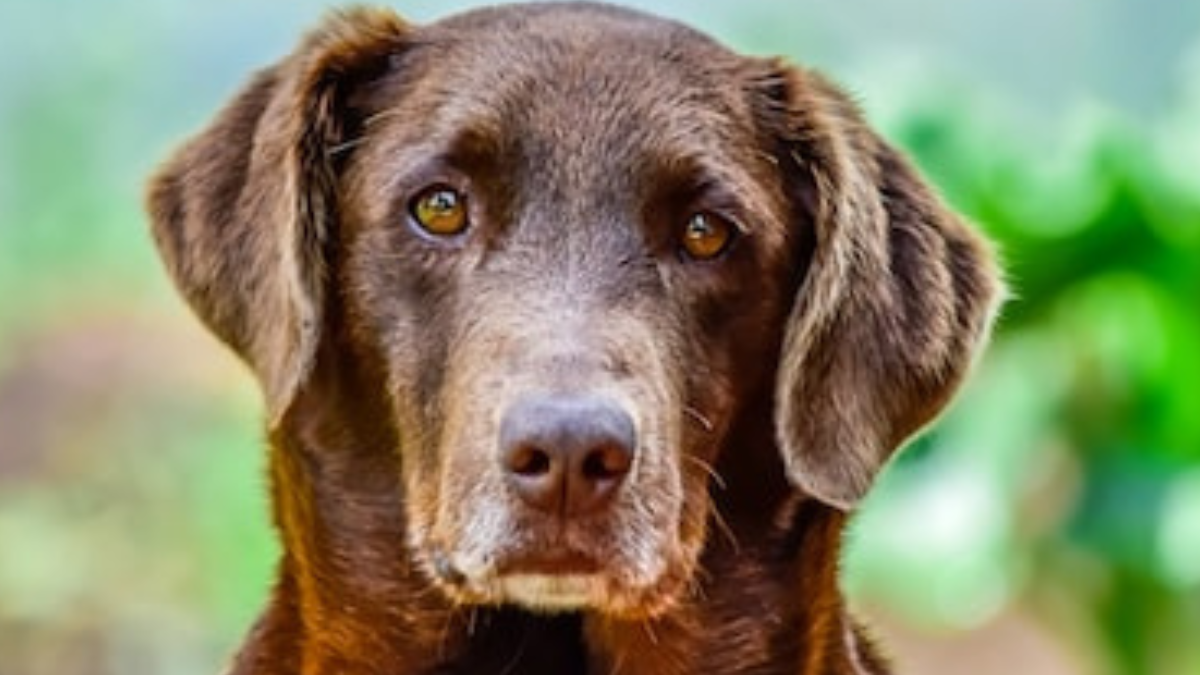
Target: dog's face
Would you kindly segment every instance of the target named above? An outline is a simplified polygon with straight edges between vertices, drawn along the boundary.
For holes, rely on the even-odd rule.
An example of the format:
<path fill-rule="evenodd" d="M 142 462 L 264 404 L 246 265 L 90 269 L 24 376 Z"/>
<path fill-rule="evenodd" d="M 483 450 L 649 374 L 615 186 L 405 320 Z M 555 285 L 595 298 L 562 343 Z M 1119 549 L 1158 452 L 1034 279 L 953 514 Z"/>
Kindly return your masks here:
<path fill-rule="evenodd" d="M 387 14 L 361 11 L 332 19 L 288 60 L 260 78 L 208 133 L 189 145 L 159 178 L 150 197 L 160 246 L 181 287 L 213 329 L 243 355 L 262 377 L 274 420 L 281 420 L 306 382 L 334 315 L 345 325 L 356 352 L 379 364 L 395 442 L 410 555 L 442 590 L 457 601 L 646 616 L 664 611 L 694 582 L 719 454 L 735 452 L 732 430 L 760 418 L 775 431 L 743 442 L 777 441 L 792 482 L 804 492 L 838 506 L 851 506 L 897 444 L 936 414 L 956 385 L 989 321 L 995 285 L 986 250 L 932 198 L 907 165 L 862 125 L 851 105 L 822 79 L 779 63 L 741 57 L 678 25 L 600 6 L 547 6 L 485 10 L 417 29 Z"/>
<path fill-rule="evenodd" d="M 744 92 L 728 85 L 748 78 L 748 63 L 686 31 L 592 10 L 564 30 L 547 13 L 517 20 L 472 18 L 436 26 L 378 86 L 343 182 L 344 282 L 356 321 L 385 355 L 401 440 L 410 538 L 415 553 L 457 597 L 551 607 L 604 606 L 615 612 L 657 609 L 687 581 L 703 538 L 709 471 L 737 401 L 748 398 L 778 349 L 803 235 Z M 653 86 L 646 86 L 647 64 L 654 64 Z"/>

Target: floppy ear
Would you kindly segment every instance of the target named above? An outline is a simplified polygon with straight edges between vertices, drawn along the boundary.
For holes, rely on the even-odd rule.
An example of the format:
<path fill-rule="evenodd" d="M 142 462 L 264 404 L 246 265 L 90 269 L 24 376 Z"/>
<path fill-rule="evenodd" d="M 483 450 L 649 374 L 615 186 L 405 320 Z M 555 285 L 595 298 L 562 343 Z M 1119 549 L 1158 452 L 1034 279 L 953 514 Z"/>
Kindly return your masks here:
<path fill-rule="evenodd" d="M 313 363 L 322 330 L 327 246 L 336 215 L 334 150 L 358 130 L 346 107 L 351 86 L 384 71 L 408 29 L 398 17 L 388 11 L 360 9 L 331 15 L 289 58 L 257 75 L 208 128 L 184 145 L 150 180 L 147 203 L 156 244 L 176 285 L 206 325 L 254 369 L 263 387 L 272 425 L 283 415 Z"/>
<path fill-rule="evenodd" d="M 810 218 L 816 244 L 786 327 L 776 389 L 776 426 L 790 480 L 816 498 L 843 509 L 851 509 L 868 489 L 874 477 L 896 448 L 944 409 L 987 336 L 1002 290 L 990 248 L 959 217 L 947 210 L 904 157 L 868 129 L 854 105 L 836 87 L 815 74 L 775 62 L 772 76 L 765 80 L 781 164 L 791 173 L 792 198 Z"/>

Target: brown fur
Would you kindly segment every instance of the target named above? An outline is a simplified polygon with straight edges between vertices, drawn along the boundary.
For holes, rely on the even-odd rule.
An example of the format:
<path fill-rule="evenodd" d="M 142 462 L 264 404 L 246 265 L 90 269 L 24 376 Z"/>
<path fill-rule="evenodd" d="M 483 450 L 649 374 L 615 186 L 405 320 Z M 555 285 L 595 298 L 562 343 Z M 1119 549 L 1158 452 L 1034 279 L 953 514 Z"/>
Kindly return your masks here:
<path fill-rule="evenodd" d="M 152 181 L 148 200 L 157 242 L 172 277 L 201 318 L 252 367 L 262 383 L 269 413 L 271 494 L 285 550 L 272 600 L 232 666 L 235 674 L 620 673 L 625 675 L 883 673 L 844 608 L 837 582 L 840 535 L 846 516 L 897 447 L 944 408 L 986 335 L 1000 288 L 987 246 L 931 193 L 908 163 L 869 129 L 843 93 L 818 75 L 782 62 L 738 56 L 678 24 L 598 5 L 530 5 L 471 12 L 430 26 L 412 27 L 385 10 L 356 9 L 333 15 L 286 59 L 257 75 L 209 127 L 170 159 Z M 553 512 L 534 506 L 498 456 L 508 420 L 530 401 L 590 401 L 636 430 L 631 467 L 595 507 Z M 463 235 L 441 239 L 419 231 L 406 208 L 415 193 L 437 183 L 466 194 L 470 225 Z M 707 211 L 733 220 L 743 232 L 720 258 L 701 262 L 680 254 L 679 237 L 690 214 Z M 585 579 L 576 591 L 554 586 L 569 573 Z"/>

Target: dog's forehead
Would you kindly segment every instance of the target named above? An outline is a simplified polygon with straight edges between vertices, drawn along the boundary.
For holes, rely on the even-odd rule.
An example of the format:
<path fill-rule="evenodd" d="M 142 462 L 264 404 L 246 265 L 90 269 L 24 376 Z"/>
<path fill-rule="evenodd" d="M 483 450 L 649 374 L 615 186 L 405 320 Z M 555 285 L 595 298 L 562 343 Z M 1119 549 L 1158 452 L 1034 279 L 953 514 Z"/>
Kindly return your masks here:
<path fill-rule="evenodd" d="M 541 56 L 551 57 L 587 53 L 608 58 L 626 54 L 641 62 L 647 55 L 657 55 L 673 59 L 727 57 L 734 55 L 709 37 L 679 22 L 621 7 L 590 3 L 541 3 L 504 5 L 479 9 L 450 17 L 418 29 L 425 39 L 474 44 L 482 47 L 485 52 L 495 50 L 523 53 L 526 58 L 537 56 L 540 48 L 551 50 Z"/>
<path fill-rule="evenodd" d="M 415 76 L 410 93 L 425 106 L 431 132 L 453 135 L 467 129 L 500 137 L 520 134 L 520 142 L 530 146 L 540 139 L 563 154 L 586 154 L 603 144 L 606 157 L 617 159 L 620 146 L 641 147 L 649 140 L 669 143 L 673 134 L 695 140 L 707 135 L 731 135 L 747 117 L 736 84 L 747 61 L 685 25 L 623 9 L 591 4 L 511 5 L 472 12 L 416 30 L 411 56 Z"/>

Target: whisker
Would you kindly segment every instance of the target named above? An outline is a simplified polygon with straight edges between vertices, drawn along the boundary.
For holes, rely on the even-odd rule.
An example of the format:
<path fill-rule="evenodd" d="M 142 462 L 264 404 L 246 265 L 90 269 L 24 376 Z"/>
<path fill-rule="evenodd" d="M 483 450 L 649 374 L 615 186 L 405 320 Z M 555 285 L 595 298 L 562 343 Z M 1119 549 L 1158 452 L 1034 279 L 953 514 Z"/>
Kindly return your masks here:
<path fill-rule="evenodd" d="M 467 632 L 469 636 L 474 636 L 476 629 L 478 614 L 478 608 L 475 606 L 471 606 L 468 611 L 468 619 Z"/>
<path fill-rule="evenodd" d="M 658 645 L 660 642 L 659 637 L 655 631 L 652 624 L 652 620 L 645 620 L 641 622 L 643 630 L 654 645 Z"/>
<path fill-rule="evenodd" d="M 710 463 L 703 459 L 690 455 L 684 455 L 685 460 L 690 462 L 704 471 L 715 484 L 722 490 L 726 490 L 728 486 L 723 478 Z"/>
<path fill-rule="evenodd" d="M 444 620 L 442 624 L 441 636 L 438 642 L 438 653 L 441 658 L 445 658 L 448 654 L 448 649 L 454 625 L 458 617 L 457 612 L 453 611 L 448 611 L 444 613 Z"/>
<path fill-rule="evenodd" d="M 500 675 L 508 675 L 514 672 L 517 667 L 520 663 L 521 659 L 528 649 L 530 641 L 530 634 L 528 628 L 523 634 L 519 645 L 514 655 L 511 659 L 500 672 Z"/>
<path fill-rule="evenodd" d="M 686 414 L 701 425 L 706 431 L 710 433 L 714 431 L 714 424 L 698 410 L 690 405 L 683 408 L 685 414 Z"/>
<path fill-rule="evenodd" d="M 367 127 L 373 126 L 381 122 L 394 117 L 399 117 L 405 114 L 404 112 L 394 109 L 390 109 L 371 115 L 363 120 L 363 125 Z"/>
<path fill-rule="evenodd" d="M 326 157 L 334 158 L 357 147 L 365 142 L 365 137 L 358 137 L 325 148 Z"/>
<path fill-rule="evenodd" d="M 687 584 L 687 592 L 689 597 L 699 602 L 704 602 L 708 597 L 704 587 L 704 580 L 711 581 L 712 578 L 710 574 L 705 573 L 701 579 L 699 574 L 693 577 Z"/>
<path fill-rule="evenodd" d="M 722 515 L 716 504 L 710 501 L 709 509 L 713 522 L 717 529 L 728 541 L 737 555 L 741 555 L 741 547 L 736 535 L 732 528 Z"/>
<path fill-rule="evenodd" d="M 612 668 L 609 673 L 609 675 L 619 675 L 624 668 L 624 666 L 626 659 L 626 653 L 623 649 L 617 656 Z"/>
<path fill-rule="evenodd" d="M 422 600 L 433 597 L 441 597 L 441 592 L 436 587 L 431 584 L 427 585 L 423 585 L 423 587 L 411 593 L 409 596 L 411 600 Z"/>

